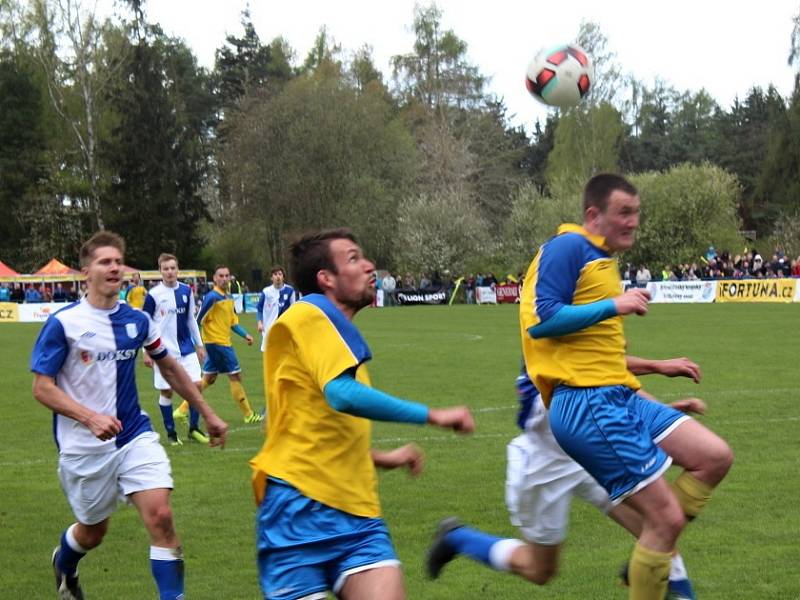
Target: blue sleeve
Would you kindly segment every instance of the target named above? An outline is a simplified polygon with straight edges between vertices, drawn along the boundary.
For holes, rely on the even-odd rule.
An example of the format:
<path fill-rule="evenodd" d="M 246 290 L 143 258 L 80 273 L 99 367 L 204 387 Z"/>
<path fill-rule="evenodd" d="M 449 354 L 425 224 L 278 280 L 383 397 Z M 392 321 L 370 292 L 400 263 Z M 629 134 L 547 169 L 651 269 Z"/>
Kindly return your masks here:
<path fill-rule="evenodd" d="M 241 337 L 245 339 L 248 335 L 247 331 L 242 327 L 238 324 L 236 324 L 231 327 L 231 330 Z"/>
<path fill-rule="evenodd" d="M 199 326 L 201 325 L 203 319 L 208 311 L 213 305 L 217 300 L 219 296 L 216 292 L 212 291 L 205 295 L 201 308 L 197 316 L 196 320 Z"/>
<path fill-rule="evenodd" d="M 598 322 L 617 315 L 616 306 L 611 298 L 583 305 L 564 305 L 553 315 L 548 319 L 528 329 L 529 335 L 535 339 L 562 336 L 584 329 Z"/>
<path fill-rule="evenodd" d="M 584 242 L 582 236 L 576 233 L 567 233 L 554 237 L 543 246 L 538 266 L 535 283 L 536 313 L 541 322 L 547 321 L 560 310 L 562 306 L 572 304 L 578 279 L 585 263 L 582 250 Z"/>
<path fill-rule="evenodd" d="M 257 306 L 257 322 L 263 322 L 263 309 L 265 301 L 265 293 L 262 291 L 259 295 Z"/>
<path fill-rule="evenodd" d="M 324 395 L 329 404 L 337 411 L 373 420 L 423 424 L 427 422 L 428 416 L 428 407 L 418 403 L 402 400 L 358 382 L 348 373 L 344 373 L 324 386 Z"/>
<path fill-rule="evenodd" d="M 152 318 L 154 317 L 155 309 L 155 303 L 153 298 L 151 294 L 147 293 L 145 297 L 144 304 L 142 310 L 148 314 Z"/>
<path fill-rule="evenodd" d="M 57 318 L 50 316 L 40 332 L 34 347 L 30 362 L 30 371 L 52 377 L 56 377 L 66 359 L 69 349 L 63 326 Z"/>

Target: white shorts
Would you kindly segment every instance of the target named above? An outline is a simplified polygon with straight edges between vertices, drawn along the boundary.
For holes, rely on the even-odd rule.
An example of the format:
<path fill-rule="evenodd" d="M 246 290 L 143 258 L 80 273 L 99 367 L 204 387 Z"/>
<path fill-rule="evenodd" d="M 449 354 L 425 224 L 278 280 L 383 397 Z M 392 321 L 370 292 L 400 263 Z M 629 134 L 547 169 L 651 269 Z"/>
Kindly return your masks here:
<path fill-rule="evenodd" d="M 193 382 L 199 382 L 202 378 L 202 374 L 200 364 L 196 353 L 192 353 L 185 356 L 174 357 L 177 362 L 183 367 Z M 154 378 L 154 388 L 160 390 L 167 390 L 171 389 L 170 384 L 163 378 L 157 365 L 154 360 L 153 372 Z"/>
<path fill-rule="evenodd" d="M 507 446 L 506 502 L 510 515 L 511 523 L 517 527 L 526 541 L 547 545 L 561 544 L 566 537 L 572 496 L 580 497 L 607 514 L 612 506 L 607 493 L 593 478 L 558 447 L 551 436 L 544 436 L 538 444 L 536 434 L 529 432 L 514 439 Z"/>
<path fill-rule="evenodd" d="M 173 488 L 173 482 L 170 463 L 156 433 L 148 430 L 120 448 L 98 454 L 64 455 L 59 456 L 58 476 L 62 487 L 75 516 L 80 523 L 87 525 L 97 524 L 111 516 L 115 510 L 118 502 L 126 501 L 127 495 L 148 489 Z"/>

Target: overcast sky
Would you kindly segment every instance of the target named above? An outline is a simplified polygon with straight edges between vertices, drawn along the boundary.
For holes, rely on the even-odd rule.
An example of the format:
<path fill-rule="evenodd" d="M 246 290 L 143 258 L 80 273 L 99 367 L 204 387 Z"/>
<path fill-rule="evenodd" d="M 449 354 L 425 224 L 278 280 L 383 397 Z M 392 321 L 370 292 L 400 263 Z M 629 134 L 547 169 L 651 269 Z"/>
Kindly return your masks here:
<path fill-rule="evenodd" d="M 698 91 L 703 87 L 726 109 L 737 95 L 742 98 L 751 86 L 774 84 L 785 97 L 791 94 L 794 70 L 787 65 L 793 17 L 800 11 L 800 0 L 768 0 L 741 2 L 714 0 L 673 0 L 669 3 L 640 0 L 572 0 L 568 2 L 493 0 L 439 0 L 443 24 L 468 44 L 468 60 L 479 67 L 482 74 L 491 78 L 490 90 L 505 101 L 515 124 L 528 125 L 545 116 L 548 110 L 531 98 L 523 85 L 526 65 L 539 48 L 575 39 L 582 19 L 598 23 L 623 70 L 651 85 L 657 77 L 682 90 Z M 287 39 L 302 62 L 321 26 L 327 26 L 330 36 L 346 50 L 354 50 L 365 44 L 372 46 L 376 64 L 387 82 L 391 80 L 390 56 L 411 52 L 414 37 L 411 31 L 414 0 L 276 0 L 250 0 L 250 8 L 257 33 L 266 44 L 279 34 Z M 213 67 L 214 53 L 228 33 L 241 36 L 240 14 L 247 4 L 246 0 L 147 0 L 146 9 L 150 22 L 159 22 L 167 33 L 183 38 L 194 51 L 202 66 Z"/>

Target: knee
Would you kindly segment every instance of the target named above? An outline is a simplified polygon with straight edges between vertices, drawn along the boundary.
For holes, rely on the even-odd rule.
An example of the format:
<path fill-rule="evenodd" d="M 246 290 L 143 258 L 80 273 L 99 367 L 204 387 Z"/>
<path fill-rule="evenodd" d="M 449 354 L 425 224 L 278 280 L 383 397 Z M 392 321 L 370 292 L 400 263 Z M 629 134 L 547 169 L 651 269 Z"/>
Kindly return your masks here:
<path fill-rule="evenodd" d="M 661 538 L 673 544 L 677 540 L 686 525 L 687 521 L 682 509 L 676 502 L 675 505 L 664 511 L 656 525 Z"/>
<path fill-rule="evenodd" d="M 732 465 L 734 456 L 731 448 L 724 440 L 718 439 L 717 443 L 710 446 L 706 453 L 704 469 L 708 475 L 710 481 L 707 482 L 712 485 L 716 485 L 725 477 Z"/>
<path fill-rule="evenodd" d="M 526 569 L 522 574 L 525 579 L 534 584 L 542 586 L 546 585 L 550 581 L 557 575 L 558 571 L 557 565 L 542 565 L 540 566 Z"/>
<path fill-rule="evenodd" d="M 152 509 L 148 515 L 148 523 L 150 528 L 162 534 L 173 534 L 173 516 L 171 507 L 167 504 Z"/>
<path fill-rule="evenodd" d="M 89 550 L 96 548 L 101 544 L 107 532 L 107 525 L 103 524 L 104 525 L 92 526 L 79 526 L 79 529 L 74 531 L 73 536 L 74 534 L 76 540 L 84 549 Z"/>

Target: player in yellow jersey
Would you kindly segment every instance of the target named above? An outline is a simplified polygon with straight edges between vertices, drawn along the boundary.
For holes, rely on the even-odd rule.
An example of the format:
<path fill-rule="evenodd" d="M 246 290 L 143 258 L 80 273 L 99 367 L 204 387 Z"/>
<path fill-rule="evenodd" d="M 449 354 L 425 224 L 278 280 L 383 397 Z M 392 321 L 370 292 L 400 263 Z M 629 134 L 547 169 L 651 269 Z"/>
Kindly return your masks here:
<path fill-rule="evenodd" d="M 131 283 L 128 287 L 125 293 L 125 301 L 132 307 L 141 310 L 143 307 L 147 291 L 141 280 L 140 272 L 134 272 L 131 279 Z"/>
<path fill-rule="evenodd" d="M 686 521 L 695 517 L 709 500 L 713 488 L 724 478 L 732 463 L 732 453 L 726 442 L 695 420 L 682 418 L 682 413 L 670 407 L 649 402 L 637 393 L 639 382 L 626 367 L 623 315 L 647 313 L 649 293 L 639 288 L 624 293 L 614 253 L 631 248 L 639 223 L 640 200 L 636 188 L 621 176 L 604 174 L 593 177 L 584 188 L 584 225 L 561 225 L 558 234 L 541 247 L 528 270 L 521 298 L 520 320 L 523 351 L 527 372 L 548 407 L 551 427 L 558 444 L 605 488 L 613 505 L 622 502 L 642 515 L 642 531 L 629 562 L 630 599 L 637 600 L 663 600 L 666 592 L 671 556 Z M 671 485 L 662 476 L 673 461 L 685 469 Z"/>
<path fill-rule="evenodd" d="M 241 368 L 231 342 L 231 331 L 245 339 L 248 345 L 252 345 L 253 337 L 241 327 L 235 310 L 233 297 L 227 292 L 231 276 L 228 266 L 217 266 L 213 273 L 214 289 L 205 295 L 201 308 L 197 316 L 197 321 L 201 328 L 202 338 L 206 351 L 206 359 L 203 366 L 202 390 L 213 384 L 220 373 L 228 375 L 231 396 L 240 408 L 245 423 L 260 423 L 263 419 L 263 415 L 252 410 L 241 381 Z M 188 413 L 188 403 L 184 403 L 173 413 L 175 418 L 185 420 Z"/>
<path fill-rule="evenodd" d="M 375 293 L 375 265 L 365 257 L 349 229 L 307 233 L 291 245 L 290 271 L 303 298 L 281 315 L 269 331 L 264 361 L 268 408 L 267 438 L 260 452 L 252 459 L 254 492 L 259 505 L 256 521 L 259 577 L 264 597 L 272 600 L 325 599 L 329 590 L 344 600 L 402 600 L 405 596 L 401 570 L 379 505 L 375 467 L 392 468 L 407 466 L 415 475 L 422 467 L 422 453 L 412 444 L 390 451 L 371 450 L 371 420 L 431 424 L 464 432 L 474 431 L 474 421 L 466 407 L 436 409 L 396 398 L 371 388 L 365 363 L 372 357 L 368 346 L 351 320 L 360 309 L 371 304 Z"/>

